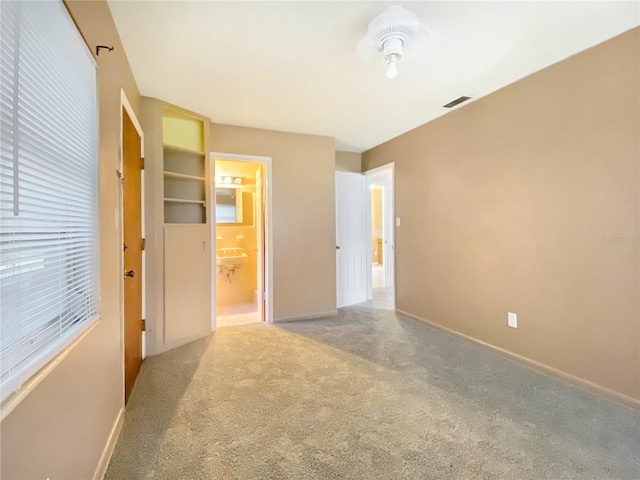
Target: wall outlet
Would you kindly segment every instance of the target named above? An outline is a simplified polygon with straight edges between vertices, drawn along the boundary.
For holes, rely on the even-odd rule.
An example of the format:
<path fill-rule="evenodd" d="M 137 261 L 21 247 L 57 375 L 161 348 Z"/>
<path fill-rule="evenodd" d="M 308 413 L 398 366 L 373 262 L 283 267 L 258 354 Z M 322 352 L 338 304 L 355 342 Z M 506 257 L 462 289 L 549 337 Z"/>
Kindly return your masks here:
<path fill-rule="evenodd" d="M 516 313 L 508 312 L 508 326 L 513 328 L 517 328 L 517 315 Z"/>
<path fill-rule="evenodd" d="M 401 223 L 400 217 L 396 217 L 396 227 L 400 227 Z"/>

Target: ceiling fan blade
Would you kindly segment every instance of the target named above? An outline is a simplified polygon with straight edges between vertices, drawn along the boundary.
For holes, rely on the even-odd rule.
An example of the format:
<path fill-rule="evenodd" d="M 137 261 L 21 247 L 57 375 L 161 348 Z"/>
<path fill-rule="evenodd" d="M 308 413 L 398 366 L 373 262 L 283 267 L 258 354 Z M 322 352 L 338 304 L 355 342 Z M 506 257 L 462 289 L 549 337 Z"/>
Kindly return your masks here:
<path fill-rule="evenodd" d="M 425 56 L 429 53 L 433 44 L 433 34 L 430 29 L 423 25 L 419 25 L 416 29 L 416 34 L 409 45 L 405 46 L 403 53 L 406 57 Z"/>

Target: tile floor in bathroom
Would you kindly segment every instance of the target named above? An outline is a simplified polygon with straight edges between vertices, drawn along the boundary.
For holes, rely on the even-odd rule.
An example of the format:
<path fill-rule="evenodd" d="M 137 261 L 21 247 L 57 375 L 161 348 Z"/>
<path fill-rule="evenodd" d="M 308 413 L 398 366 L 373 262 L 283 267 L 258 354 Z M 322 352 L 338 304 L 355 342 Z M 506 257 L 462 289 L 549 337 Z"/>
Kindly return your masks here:
<path fill-rule="evenodd" d="M 256 303 L 246 303 L 242 304 L 239 304 L 217 307 L 217 312 L 216 317 L 217 327 L 234 326 L 260 322 L 261 320 Z"/>
<path fill-rule="evenodd" d="M 373 285 L 372 283 L 373 288 L 378 288 L 384 286 L 384 280 L 385 270 L 383 265 L 373 264 L 372 267 L 372 279 Z"/>

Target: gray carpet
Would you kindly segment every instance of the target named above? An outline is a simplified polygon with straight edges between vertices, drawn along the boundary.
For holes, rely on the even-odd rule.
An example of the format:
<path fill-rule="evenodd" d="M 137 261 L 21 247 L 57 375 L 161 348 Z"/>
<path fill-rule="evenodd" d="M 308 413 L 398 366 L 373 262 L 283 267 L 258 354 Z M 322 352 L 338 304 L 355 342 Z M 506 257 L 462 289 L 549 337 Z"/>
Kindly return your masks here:
<path fill-rule="evenodd" d="M 107 472 L 106 479 L 506 479 L 640 479 L 640 413 L 594 396 L 464 341 L 396 315 L 393 311 L 374 309 L 364 306 L 341 309 L 339 317 L 274 326 L 259 324 L 222 328 L 210 337 L 165 354 L 146 359 L 126 411 L 124 426 Z"/>

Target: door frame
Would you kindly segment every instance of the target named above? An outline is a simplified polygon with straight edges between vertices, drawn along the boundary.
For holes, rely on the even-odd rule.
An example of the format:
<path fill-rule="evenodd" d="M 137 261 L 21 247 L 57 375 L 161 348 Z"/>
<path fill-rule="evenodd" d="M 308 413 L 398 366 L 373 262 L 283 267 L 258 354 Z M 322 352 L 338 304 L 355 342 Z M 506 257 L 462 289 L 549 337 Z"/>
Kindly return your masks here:
<path fill-rule="evenodd" d="M 265 240 L 263 266 L 265 270 L 264 274 L 265 304 L 264 310 L 265 316 L 264 321 L 269 324 L 273 323 L 273 257 L 272 198 L 273 194 L 272 177 L 272 157 L 224 153 L 220 152 L 211 152 L 209 157 L 211 178 L 215 176 L 215 159 L 260 163 L 265 164 L 265 174 L 266 196 L 265 215 L 263 227 Z M 208 214 L 212 227 L 212 258 L 215 253 L 215 243 L 217 226 L 215 220 L 215 182 L 210 181 L 210 196 L 212 204 Z M 217 301 L 216 285 L 217 277 L 217 268 L 212 268 L 212 297 L 211 328 L 214 332 L 217 327 L 216 309 Z"/>
<path fill-rule="evenodd" d="M 395 167 L 395 161 L 364 172 L 367 180 L 367 191 L 368 195 L 367 206 L 367 222 L 368 240 L 367 244 L 368 258 L 371 263 L 372 251 L 371 241 L 372 235 L 371 212 L 371 203 L 370 186 L 375 185 L 383 187 L 383 260 L 387 258 L 387 266 L 385 266 L 385 285 L 392 287 L 395 307 L 396 283 L 395 264 Z M 367 268 L 367 280 L 368 298 L 370 301 L 373 297 L 372 276 L 372 268 Z M 390 176 L 390 180 L 380 180 L 381 174 Z"/>
<path fill-rule="evenodd" d="M 118 207 L 115 214 L 115 226 L 119 231 L 119 273 L 120 315 L 120 343 L 123 378 L 123 389 L 124 387 L 124 347 L 125 343 L 124 336 L 125 329 L 124 324 L 125 319 L 124 306 L 124 278 L 122 274 L 124 270 L 124 254 L 122 247 L 124 240 L 124 201 L 122 184 L 120 180 L 124 167 L 123 134 L 124 122 L 123 113 L 124 109 L 141 139 L 141 158 L 144 158 L 144 132 L 123 88 L 121 89 L 120 104 L 119 158 L 117 171 L 118 181 Z M 142 250 L 141 294 L 142 308 L 142 319 L 146 319 L 146 251 Z M 146 239 L 145 226 L 145 188 L 145 170 L 141 169 L 141 238 Z M 146 358 L 146 332 L 143 331 L 141 336 L 142 346 L 142 359 Z"/>

